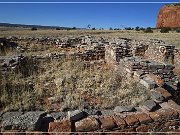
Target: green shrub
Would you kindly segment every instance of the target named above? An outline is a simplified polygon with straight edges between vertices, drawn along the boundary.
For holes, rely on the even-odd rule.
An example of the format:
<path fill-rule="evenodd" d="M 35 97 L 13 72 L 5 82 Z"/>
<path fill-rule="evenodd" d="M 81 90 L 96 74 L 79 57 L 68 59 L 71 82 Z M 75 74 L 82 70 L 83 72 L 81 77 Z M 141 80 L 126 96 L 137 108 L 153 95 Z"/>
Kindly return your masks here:
<path fill-rule="evenodd" d="M 111 28 L 110 26 L 109 30 L 113 30 L 112 26 Z"/>
<path fill-rule="evenodd" d="M 180 33 L 180 28 L 177 28 L 176 31 L 178 33 Z"/>
<path fill-rule="evenodd" d="M 58 26 L 56 29 L 57 30 L 61 30 Z"/>
<path fill-rule="evenodd" d="M 172 29 L 169 27 L 165 27 L 161 28 L 160 32 L 163 33 L 170 33 L 168 32 Z"/>
<path fill-rule="evenodd" d="M 93 29 L 92 27 L 92 30 L 96 30 L 95 26 Z"/>
<path fill-rule="evenodd" d="M 148 28 L 143 32 L 148 33 L 153 33 L 153 31 L 150 27 L 146 27 Z"/>
<path fill-rule="evenodd" d="M 74 27 L 73 26 L 72 30 L 76 30 L 78 28 Z"/>
<path fill-rule="evenodd" d="M 37 30 L 37 28 L 36 27 L 32 27 L 31 30 Z"/>
<path fill-rule="evenodd" d="M 138 25 L 135 29 L 136 31 L 140 31 L 140 27 Z"/>
<path fill-rule="evenodd" d="M 133 30 L 134 28 L 129 27 L 125 27 L 125 30 Z"/>

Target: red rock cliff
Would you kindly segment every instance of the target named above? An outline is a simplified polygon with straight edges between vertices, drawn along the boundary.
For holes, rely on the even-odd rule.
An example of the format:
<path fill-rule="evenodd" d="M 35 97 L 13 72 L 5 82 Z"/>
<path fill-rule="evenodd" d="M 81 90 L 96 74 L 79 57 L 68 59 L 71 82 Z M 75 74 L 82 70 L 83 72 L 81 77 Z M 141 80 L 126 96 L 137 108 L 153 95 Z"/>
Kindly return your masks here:
<path fill-rule="evenodd" d="M 180 27 L 180 5 L 175 5 L 177 6 L 171 5 L 167 5 L 169 6 L 165 6 L 160 9 L 157 19 L 156 28 L 167 27 Z"/>

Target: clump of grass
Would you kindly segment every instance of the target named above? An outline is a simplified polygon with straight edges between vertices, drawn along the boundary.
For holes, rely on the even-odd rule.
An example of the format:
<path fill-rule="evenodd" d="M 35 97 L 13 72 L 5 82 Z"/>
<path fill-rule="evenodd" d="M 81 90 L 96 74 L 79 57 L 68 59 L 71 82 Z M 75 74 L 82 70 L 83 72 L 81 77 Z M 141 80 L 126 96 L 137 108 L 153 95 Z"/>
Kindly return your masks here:
<path fill-rule="evenodd" d="M 121 73 L 120 71 L 108 70 L 105 69 L 96 65 L 86 68 L 84 62 L 69 61 L 62 63 L 57 63 L 47 67 L 51 67 L 51 71 L 49 68 L 46 74 L 43 74 L 43 80 L 41 76 L 41 83 L 46 82 L 47 84 L 47 75 L 49 76 L 48 72 L 52 71 L 51 72 L 51 78 L 48 82 L 54 82 L 56 87 L 51 88 L 51 92 L 49 91 L 50 94 L 58 98 L 61 107 L 60 109 L 62 110 L 82 108 L 94 108 L 99 109 L 97 108 L 105 109 L 112 108 L 118 105 L 136 105 L 148 99 L 149 97 L 148 93 L 143 86 L 142 86 L 137 82 L 133 80 L 129 80 L 126 75 Z"/>
<path fill-rule="evenodd" d="M 73 61 L 54 60 L 40 63 L 39 63 L 37 72 L 30 74 L 24 76 L 23 72 L 18 74 L 9 73 L 3 81 L 0 85 L 2 92 L 0 97 L 0 101 L 3 105 L 2 108 L 6 110 L 11 110 L 12 108 L 16 110 L 20 109 L 29 110 L 44 109 L 48 109 L 43 100 L 49 97 L 54 97 L 59 105 L 59 110 L 65 110 L 82 108 L 86 108 L 107 109 L 112 108 L 118 105 L 137 105 L 142 102 L 143 102 L 149 98 L 149 95 L 145 88 L 137 82 L 132 79 L 128 79 L 125 74 L 118 70 L 108 69 L 110 68 L 105 68 L 101 65 L 95 65 L 87 66 L 86 62 L 80 61 Z"/>

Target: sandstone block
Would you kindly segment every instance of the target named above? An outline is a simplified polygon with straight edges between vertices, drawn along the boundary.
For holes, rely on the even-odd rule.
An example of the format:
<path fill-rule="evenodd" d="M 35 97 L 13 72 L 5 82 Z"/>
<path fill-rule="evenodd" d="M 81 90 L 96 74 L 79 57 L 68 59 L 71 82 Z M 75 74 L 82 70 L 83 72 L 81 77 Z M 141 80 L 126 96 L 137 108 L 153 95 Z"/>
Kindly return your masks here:
<path fill-rule="evenodd" d="M 49 127 L 48 132 L 71 132 L 71 124 L 70 120 L 60 120 L 62 121 L 55 122 L 51 122 L 49 123 Z"/>
<path fill-rule="evenodd" d="M 135 114 L 131 115 L 127 115 L 125 119 L 126 123 L 130 126 L 137 125 L 139 124 L 139 120 L 136 118 Z"/>
<path fill-rule="evenodd" d="M 116 125 L 113 118 L 109 116 L 105 116 L 107 117 L 100 117 L 99 119 L 101 123 L 101 128 L 106 130 L 110 130 L 116 127 Z"/>
<path fill-rule="evenodd" d="M 136 113 L 136 118 L 141 122 L 139 123 L 144 124 L 151 123 L 153 121 L 149 116 L 148 114 L 142 113 L 138 113 L 137 115 Z"/>
<path fill-rule="evenodd" d="M 137 133 L 138 132 L 148 132 L 150 127 L 150 126 L 143 124 L 139 126 L 136 128 Z"/>
<path fill-rule="evenodd" d="M 85 118 L 79 121 L 75 122 L 76 131 L 79 132 L 89 132 L 87 131 L 91 132 L 89 131 L 94 131 L 99 129 L 99 124 L 97 120 L 95 118 L 91 117 L 86 117 L 88 118 Z"/>
<path fill-rule="evenodd" d="M 112 118 L 114 118 L 116 125 L 117 123 L 118 128 L 123 129 L 127 126 L 127 124 L 124 119 L 119 116 L 115 116 Z"/>
<path fill-rule="evenodd" d="M 163 97 L 167 100 L 169 100 L 172 96 L 168 91 L 161 87 L 159 87 L 155 89 L 157 92 L 161 93 Z"/>

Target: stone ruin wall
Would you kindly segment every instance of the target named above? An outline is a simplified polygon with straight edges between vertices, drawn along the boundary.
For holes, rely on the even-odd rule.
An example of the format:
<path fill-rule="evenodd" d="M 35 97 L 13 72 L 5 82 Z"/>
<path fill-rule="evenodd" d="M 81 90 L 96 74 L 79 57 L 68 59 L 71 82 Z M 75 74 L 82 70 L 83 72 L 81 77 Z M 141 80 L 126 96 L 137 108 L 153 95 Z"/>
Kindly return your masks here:
<path fill-rule="evenodd" d="M 145 112 L 147 111 L 141 112 L 116 112 L 116 113 L 112 115 L 100 116 L 97 117 L 92 115 L 77 121 L 77 117 L 70 117 L 71 120 L 67 119 L 69 118 L 59 121 L 49 123 L 49 127 L 48 131 L 51 135 L 51 132 L 79 132 L 81 135 L 81 132 L 91 132 L 95 133 L 102 132 L 112 132 L 110 133 L 117 132 L 130 132 L 128 133 L 135 132 L 151 132 L 162 131 L 160 132 L 166 131 L 179 132 L 180 130 L 178 125 L 180 124 L 179 117 L 180 119 L 178 112 L 174 110 L 167 105 L 166 108 L 153 112 Z M 169 101 L 168 105 L 173 105 L 174 102 Z"/>
<path fill-rule="evenodd" d="M 16 112 L 0 114 L 2 116 L 3 122 L 1 126 L 2 130 L 1 129 L 2 134 L 7 134 L 7 132 L 11 132 L 11 134 L 15 132 L 26 132 L 26 134 L 31 132 L 35 132 L 40 135 L 46 133 L 53 135 L 54 133 L 63 134 L 77 133 L 79 134 L 91 132 L 92 134 L 99 133 L 114 133 L 121 132 L 134 133 L 141 132 L 139 133 L 152 132 L 176 132 L 176 133 L 180 132 L 180 108 L 173 100 L 167 100 L 169 101 L 159 104 L 159 109 L 153 111 L 149 109 L 156 106 L 155 102 L 150 103 L 139 108 L 117 107 L 112 111 L 98 111 L 90 114 L 85 111 L 81 111 L 77 110 L 73 111 L 69 111 L 67 115 L 63 115 L 62 113 L 58 112 L 47 113 L 42 111 L 36 112 L 27 112 L 23 114 Z"/>
<path fill-rule="evenodd" d="M 88 36 L 83 36 L 75 38 L 66 37 L 59 39 L 61 38 L 53 38 L 43 37 L 39 38 L 31 37 L 10 37 L 7 39 L 11 42 L 16 42 L 19 44 L 33 44 L 50 45 L 56 47 L 58 53 L 60 52 L 66 54 L 64 55 L 69 55 L 69 59 L 72 56 L 73 59 L 80 58 L 83 60 L 94 60 L 105 59 L 105 61 L 110 62 L 119 62 L 120 60 L 121 59 L 125 57 L 138 56 L 160 62 L 172 64 L 177 65 L 179 65 L 179 49 L 164 43 L 163 41 L 154 39 L 154 40 L 145 41 L 141 41 L 126 39 L 118 39 L 114 40 L 102 39 L 95 39 L 94 37 Z M 18 48 L 20 48 L 19 45 Z M 23 50 L 23 48 L 20 49 Z"/>
<path fill-rule="evenodd" d="M 100 42 L 92 40 L 88 37 L 81 41 L 78 40 L 76 45 L 83 48 L 83 51 L 78 51 L 70 52 L 65 49 L 70 48 L 74 48 L 73 43 L 59 43 L 60 41 L 54 45 L 59 47 L 63 52 L 50 53 L 45 55 L 33 56 L 34 59 L 41 61 L 53 59 L 68 59 L 75 60 L 79 59 L 89 62 L 98 60 L 102 60 L 108 63 L 111 62 L 117 65 L 117 66 L 123 64 L 124 69 L 133 77 L 139 79 L 141 84 L 147 87 L 150 91 L 151 99 L 139 106 L 135 107 L 124 107 L 118 106 L 112 110 L 105 110 L 95 111 L 95 113 L 83 111 L 69 111 L 67 115 L 60 116 L 56 118 L 52 113 L 48 114 L 43 112 L 35 117 L 31 123 L 35 125 L 39 124 L 39 129 L 35 128 L 29 129 L 29 125 L 24 123 L 23 127 L 20 126 L 22 120 L 27 118 L 26 113 L 19 116 L 11 117 L 2 122 L 2 131 L 20 131 L 24 130 L 31 131 L 42 131 L 51 133 L 52 132 L 106 132 L 110 131 L 117 132 L 131 132 L 166 131 L 176 131 L 180 132 L 180 106 L 173 101 L 173 93 L 164 87 L 164 84 L 169 82 L 173 83 L 174 91 L 180 91 L 175 80 L 173 70 L 174 66 L 179 66 L 179 51 L 172 46 L 165 45 L 160 41 L 131 41 L 124 39 L 115 42 L 115 43 L 106 41 Z M 43 124 L 38 121 L 40 120 L 46 122 L 46 129 L 42 129 Z M 13 67 L 11 63 L 12 59 L 7 62 L 9 67 Z M 5 64 L 1 61 L 1 66 Z M 0 114 L 3 118 L 4 114 Z"/>
<path fill-rule="evenodd" d="M 175 67 L 179 67 L 180 69 L 180 48 L 175 48 L 174 52 L 175 56 L 174 59 L 174 63 Z"/>

